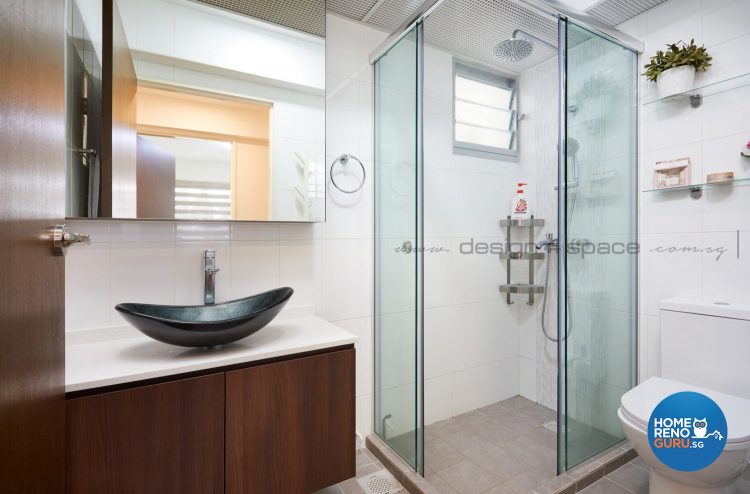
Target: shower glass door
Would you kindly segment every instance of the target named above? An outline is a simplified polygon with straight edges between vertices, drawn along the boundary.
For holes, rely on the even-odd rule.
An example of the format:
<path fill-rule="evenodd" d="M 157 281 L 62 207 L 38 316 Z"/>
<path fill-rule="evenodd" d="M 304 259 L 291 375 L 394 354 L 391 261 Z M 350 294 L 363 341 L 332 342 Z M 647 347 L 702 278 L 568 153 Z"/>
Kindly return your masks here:
<path fill-rule="evenodd" d="M 422 27 L 419 23 L 375 63 L 375 171 L 374 175 L 375 261 L 374 325 L 375 333 L 375 408 L 374 427 L 376 434 L 418 471 L 422 472 L 422 385 L 421 344 L 422 326 L 421 225 L 420 90 L 421 52 L 419 39 Z"/>
<path fill-rule="evenodd" d="M 567 335 L 561 342 L 562 426 L 561 467 L 568 469 L 624 439 L 617 413 L 621 396 L 636 384 L 637 248 L 637 54 L 612 40 L 570 21 L 562 20 L 560 26 L 564 42 L 565 78 L 563 110 L 561 114 L 565 140 L 564 157 L 561 161 L 566 186 L 562 188 L 561 207 L 567 210 L 561 215 L 567 248 L 563 260 L 565 267 L 561 286 L 567 287 L 560 301 L 560 333 Z"/>

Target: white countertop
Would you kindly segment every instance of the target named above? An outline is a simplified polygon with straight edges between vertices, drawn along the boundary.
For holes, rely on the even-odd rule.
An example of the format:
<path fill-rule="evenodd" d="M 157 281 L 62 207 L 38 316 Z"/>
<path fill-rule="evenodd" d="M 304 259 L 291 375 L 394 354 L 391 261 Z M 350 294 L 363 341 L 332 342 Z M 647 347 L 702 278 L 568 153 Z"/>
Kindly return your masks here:
<path fill-rule="evenodd" d="M 106 329 L 106 333 L 99 332 L 95 335 L 86 337 L 66 335 L 66 392 L 83 390 L 250 362 L 346 345 L 356 342 L 358 337 L 316 316 L 278 318 L 253 335 L 220 349 L 212 350 L 194 349 L 168 345 L 149 338 L 130 326 Z"/>

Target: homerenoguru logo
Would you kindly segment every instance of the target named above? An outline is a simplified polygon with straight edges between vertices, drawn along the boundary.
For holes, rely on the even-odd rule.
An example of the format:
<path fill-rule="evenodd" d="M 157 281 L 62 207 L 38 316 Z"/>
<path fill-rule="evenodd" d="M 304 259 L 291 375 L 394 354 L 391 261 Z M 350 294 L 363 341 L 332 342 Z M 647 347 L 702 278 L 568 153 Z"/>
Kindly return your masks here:
<path fill-rule="evenodd" d="M 721 454 L 726 443 L 727 429 L 726 419 L 721 409 L 713 400 L 702 394 L 694 392 L 680 392 L 669 396 L 660 402 L 654 410 L 649 420 L 648 436 L 652 451 L 659 460 L 670 468 L 681 471 L 694 471 L 702 469 L 713 463 Z"/>

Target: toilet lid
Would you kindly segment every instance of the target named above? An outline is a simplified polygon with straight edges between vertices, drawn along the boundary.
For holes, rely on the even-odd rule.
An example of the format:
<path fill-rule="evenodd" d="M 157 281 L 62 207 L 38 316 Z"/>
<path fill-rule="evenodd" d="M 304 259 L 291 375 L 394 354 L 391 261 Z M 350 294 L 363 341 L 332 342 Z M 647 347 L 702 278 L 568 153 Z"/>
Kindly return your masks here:
<path fill-rule="evenodd" d="M 727 443 L 739 443 L 750 441 L 750 400 L 737 397 L 716 391 L 658 377 L 652 377 L 624 394 L 621 399 L 622 410 L 646 429 L 651 415 L 654 409 L 663 399 L 672 394 L 683 391 L 691 391 L 703 394 L 715 401 L 722 410 L 727 421 Z"/>

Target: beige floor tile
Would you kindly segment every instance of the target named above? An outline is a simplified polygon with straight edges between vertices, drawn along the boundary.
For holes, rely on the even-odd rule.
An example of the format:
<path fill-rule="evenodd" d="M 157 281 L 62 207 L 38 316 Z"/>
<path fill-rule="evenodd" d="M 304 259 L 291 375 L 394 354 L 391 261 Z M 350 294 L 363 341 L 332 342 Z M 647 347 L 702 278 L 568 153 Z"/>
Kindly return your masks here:
<path fill-rule="evenodd" d="M 425 467 L 431 470 L 436 471 L 455 464 L 466 458 L 456 449 L 444 440 L 441 439 L 430 442 L 425 448 Z"/>
<path fill-rule="evenodd" d="M 462 494 L 480 494 L 500 483 L 498 480 L 472 462 L 466 460 L 459 463 L 437 471 L 437 474 L 453 488 Z"/>
<path fill-rule="evenodd" d="M 519 493 L 529 493 L 549 481 L 556 476 L 556 473 L 544 468 L 530 468 L 522 473 L 508 480 L 504 483 Z"/>
<path fill-rule="evenodd" d="M 628 463 L 615 470 L 606 477 L 636 494 L 648 494 L 649 488 L 649 473 L 643 469 Z"/>

